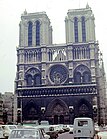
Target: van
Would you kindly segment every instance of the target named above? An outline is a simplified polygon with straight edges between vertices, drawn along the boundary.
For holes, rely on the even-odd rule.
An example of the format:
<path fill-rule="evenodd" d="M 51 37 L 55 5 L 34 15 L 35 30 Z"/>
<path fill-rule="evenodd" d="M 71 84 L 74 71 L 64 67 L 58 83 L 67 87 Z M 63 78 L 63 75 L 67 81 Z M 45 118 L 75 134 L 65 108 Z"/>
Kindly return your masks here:
<path fill-rule="evenodd" d="M 82 118 L 76 118 L 74 119 L 73 132 L 74 139 L 94 139 L 95 132 L 94 123 L 92 119 L 90 118 L 84 117 L 80 117 Z"/>

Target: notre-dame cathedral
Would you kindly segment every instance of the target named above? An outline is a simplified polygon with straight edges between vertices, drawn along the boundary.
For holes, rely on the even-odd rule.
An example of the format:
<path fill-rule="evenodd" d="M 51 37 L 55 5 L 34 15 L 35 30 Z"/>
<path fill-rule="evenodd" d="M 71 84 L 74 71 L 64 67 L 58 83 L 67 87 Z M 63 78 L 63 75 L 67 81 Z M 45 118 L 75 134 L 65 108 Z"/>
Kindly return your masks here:
<path fill-rule="evenodd" d="M 65 44 L 52 44 L 52 28 L 50 20 L 45 12 L 27 13 L 26 9 L 21 16 L 21 20 L 19 24 L 19 45 L 17 48 L 17 70 L 15 82 L 15 91 L 17 103 L 16 108 L 17 121 L 22 122 L 30 120 L 48 120 L 50 124 L 72 124 L 75 117 L 91 117 L 95 122 L 104 123 L 106 122 L 106 107 L 105 95 L 106 91 L 105 86 L 105 82 L 106 82 L 102 56 L 99 49 L 99 44 L 96 40 L 95 33 L 95 18 L 93 13 L 91 9 L 87 3 L 86 8 L 76 9 L 69 9 L 65 18 L 65 34 L 66 40 Z"/>

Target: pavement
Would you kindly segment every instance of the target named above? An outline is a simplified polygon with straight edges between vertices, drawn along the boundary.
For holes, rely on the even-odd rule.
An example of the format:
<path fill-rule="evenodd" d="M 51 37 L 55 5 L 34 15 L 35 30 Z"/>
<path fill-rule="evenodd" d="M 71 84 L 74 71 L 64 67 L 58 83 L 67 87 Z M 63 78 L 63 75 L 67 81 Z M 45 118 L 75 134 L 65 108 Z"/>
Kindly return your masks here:
<path fill-rule="evenodd" d="M 65 133 L 60 134 L 58 138 L 59 139 L 74 139 L 73 134 L 69 134 L 69 132 L 65 132 Z"/>
<path fill-rule="evenodd" d="M 69 132 L 65 132 L 65 133 L 60 134 L 58 138 L 56 139 L 74 139 L 73 134 L 69 134 Z M 95 139 L 97 139 L 96 135 L 94 138 Z"/>

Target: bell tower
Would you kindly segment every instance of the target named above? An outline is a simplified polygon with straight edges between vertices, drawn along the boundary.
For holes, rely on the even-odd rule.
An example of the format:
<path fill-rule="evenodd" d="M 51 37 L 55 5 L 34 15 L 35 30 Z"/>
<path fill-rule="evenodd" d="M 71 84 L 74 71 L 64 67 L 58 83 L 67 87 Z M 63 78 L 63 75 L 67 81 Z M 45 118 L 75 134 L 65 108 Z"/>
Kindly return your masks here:
<path fill-rule="evenodd" d="M 91 9 L 87 3 L 86 8 L 78 9 L 73 9 L 68 10 L 67 17 L 66 15 L 65 22 L 66 38 L 66 43 L 77 43 L 86 42 L 95 41 L 95 28 L 94 19 L 95 19 Z"/>
<path fill-rule="evenodd" d="M 43 45 L 48 45 L 52 44 L 52 28 L 50 24 L 50 20 L 46 14 L 46 12 L 29 13 L 28 14 L 26 10 L 25 10 L 23 14 L 21 16 L 21 20 L 19 26 L 19 47 L 35 47 Z"/>

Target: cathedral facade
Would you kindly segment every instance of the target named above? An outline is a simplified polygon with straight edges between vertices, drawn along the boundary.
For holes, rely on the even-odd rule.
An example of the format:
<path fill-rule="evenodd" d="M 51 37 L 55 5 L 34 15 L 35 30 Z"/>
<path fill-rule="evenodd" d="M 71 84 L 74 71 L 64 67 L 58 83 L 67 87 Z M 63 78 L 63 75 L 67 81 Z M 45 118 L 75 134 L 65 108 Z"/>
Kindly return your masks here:
<path fill-rule="evenodd" d="M 98 42 L 95 37 L 95 25 L 94 21 L 95 19 L 91 9 L 87 4 L 86 8 L 68 10 L 67 16 L 65 17 L 66 43 L 64 44 L 53 44 L 52 39 L 52 28 L 50 20 L 45 12 L 29 13 L 28 14 L 26 10 L 21 16 L 21 20 L 19 26 L 19 45 L 17 48 L 17 70 L 15 82 L 15 91 L 17 103 L 16 108 L 17 121 L 22 122 L 30 120 L 48 120 L 52 124 L 68 124 L 73 123 L 74 117 L 91 117 L 96 122 L 103 120 L 105 115 L 105 108 L 102 110 L 104 115 L 101 115 L 100 104 L 100 94 L 104 95 L 105 89 L 101 93 L 99 90 L 99 85 L 102 89 L 102 85 L 100 85 L 99 78 L 100 69 L 99 64 L 99 46 Z"/>

